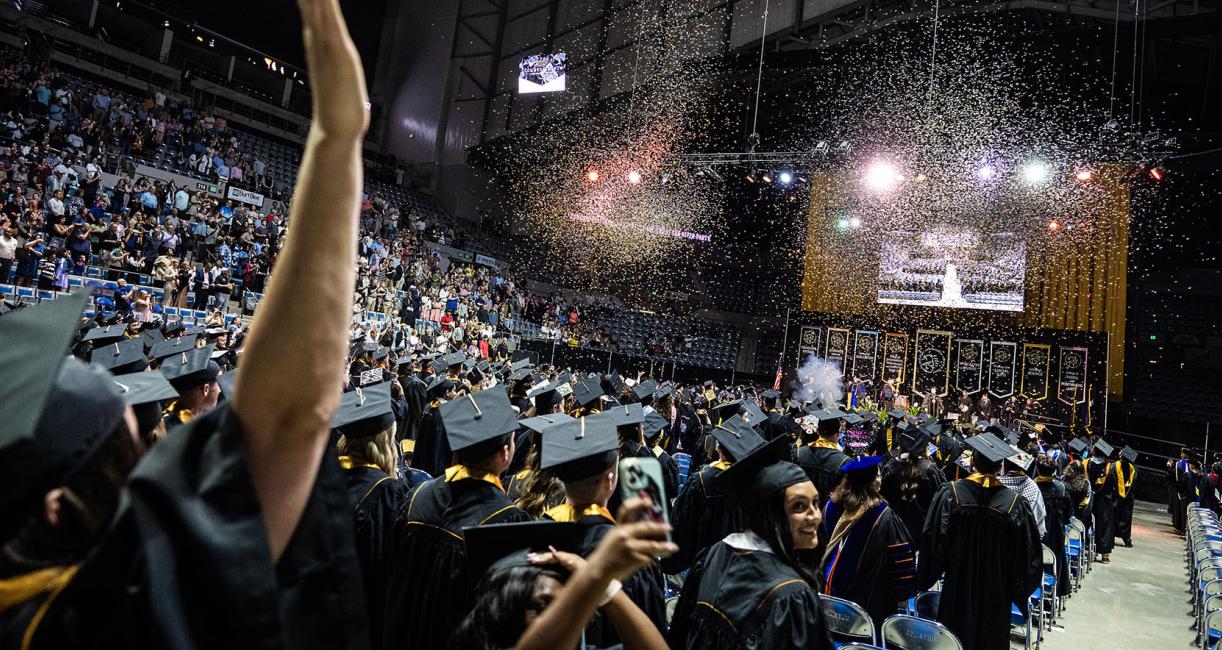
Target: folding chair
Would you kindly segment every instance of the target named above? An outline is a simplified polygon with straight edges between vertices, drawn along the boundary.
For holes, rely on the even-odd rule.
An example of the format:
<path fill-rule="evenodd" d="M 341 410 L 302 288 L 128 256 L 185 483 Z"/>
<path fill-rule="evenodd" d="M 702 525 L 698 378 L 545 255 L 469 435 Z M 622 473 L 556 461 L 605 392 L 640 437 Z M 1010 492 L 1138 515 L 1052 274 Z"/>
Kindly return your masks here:
<path fill-rule="evenodd" d="M 666 599 L 665 604 L 665 614 L 668 625 L 672 622 L 679 598 L 680 597 L 676 596 Z"/>
<path fill-rule="evenodd" d="M 880 633 L 883 648 L 898 650 L 962 650 L 962 645 L 954 634 L 937 622 L 906 615 L 899 614 L 888 617 L 882 624 Z"/>
<path fill-rule="evenodd" d="M 1198 593 L 1194 594 L 1194 608 L 1193 613 L 1195 616 L 1196 629 L 1199 631 L 1204 629 L 1206 616 L 1204 607 L 1204 603 L 1208 601 L 1212 596 L 1222 595 L 1222 579 L 1215 578 L 1205 583 Z"/>
<path fill-rule="evenodd" d="M 1218 611 L 1222 610 L 1222 595 L 1214 595 L 1207 598 L 1202 606 L 1202 611 L 1205 613 L 1206 621 L 1209 621 L 1211 614 Z M 1216 644 L 1219 639 L 1216 635 L 1212 637 L 1204 630 L 1198 628 L 1196 638 L 1193 643 L 1197 645 L 1202 645 L 1207 648 Z"/>
<path fill-rule="evenodd" d="M 916 596 L 913 609 L 916 617 L 931 620 L 936 620 L 940 601 L 941 591 L 927 591 L 921 593 Z"/>
<path fill-rule="evenodd" d="M 883 647 L 869 644 L 857 643 L 852 643 L 839 646 L 839 650 L 885 650 Z"/>
<path fill-rule="evenodd" d="M 1084 571 L 1084 542 L 1081 530 L 1071 522 L 1066 531 L 1067 535 L 1065 550 L 1067 556 L 1073 592 L 1079 591 Z"/>
<path fill-rule="evenodd" d="M 1042 546 L 1044 574 L 1041 584 L 1041 589 L 1045 605 L 1045 610 L 1049 615 L 1046 622 L 1049 630 L 1051 630 L 1052 623 L 1060 611 L 1060 599 L 1057 595 L 1058 569 L 1055 552 L 1047 546 Z"/>
<path fill-rule="evenodd" d="M 1023 637 L 1025 650 L 1037 649 L 1042 639 L 1042 635 L 1044 614 L 1043 609 L 1043 588 L 1037 588 L 1028 598 L 1027 607 L 1028 611 L 1025 616 L 1017 606 L 1011 605 L 1011 627 L 1020 627 L 1024 629 Z"/>
<path fill-rule="evenodd" d="M 830 635 L 834 643 L 867 642 L 873 644 L 877 640 L 872 620 L 868 613 L 857 604 L 847 600 L 821 594 L 818 597 L 824 617 L 828 624 Z"/>
<path fill-rule="evenodd" d="M 1211 611 L 1206 618 L 1206 625 L 1203 633 L 1205 647 L 1209 647 L 1216 648 L 1222 644 L 1222 609 Z"/>

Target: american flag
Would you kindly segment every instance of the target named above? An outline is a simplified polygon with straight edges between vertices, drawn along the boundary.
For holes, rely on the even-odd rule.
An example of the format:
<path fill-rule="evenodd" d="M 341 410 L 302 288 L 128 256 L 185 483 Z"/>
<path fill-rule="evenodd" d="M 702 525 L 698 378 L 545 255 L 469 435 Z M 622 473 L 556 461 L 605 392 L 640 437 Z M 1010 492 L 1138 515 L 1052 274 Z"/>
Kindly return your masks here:
<path fill-rule="evenodd" d="M 778 391 L 781 389 L 783 372 L 782 371 L 782 359 L 778 359 L 774 382 L 773 389 Z"/>

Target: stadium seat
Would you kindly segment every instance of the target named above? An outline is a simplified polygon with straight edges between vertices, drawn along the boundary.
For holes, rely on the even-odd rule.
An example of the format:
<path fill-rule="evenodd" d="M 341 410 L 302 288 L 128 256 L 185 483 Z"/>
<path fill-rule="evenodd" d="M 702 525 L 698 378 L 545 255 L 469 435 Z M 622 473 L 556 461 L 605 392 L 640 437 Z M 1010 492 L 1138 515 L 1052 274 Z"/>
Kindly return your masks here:
<path fill-rule="evenodd" d="M 962 650 L 962 645 L 955 635 L 942 625 L 937 622 L 907 615 L 898 614 L 889 617 L 883 622 L 880 632 L 883 648 L 898 650 Z"/>
<path fill-rule="evenodd" d="M 916 616 L 920 618 L 931 620 L 936 620 L 940 601 L 941 591 L 926 591 L 917 595 L 913 607 Z"/>
<path fill-rule="evenodd" d="M 833 642 L 838 643 L 867 642 L 873 644 L 877 640 L 872 619 L 866 611 L 857 604 L 850 601 L 822 594 L 818 598 Z"/>

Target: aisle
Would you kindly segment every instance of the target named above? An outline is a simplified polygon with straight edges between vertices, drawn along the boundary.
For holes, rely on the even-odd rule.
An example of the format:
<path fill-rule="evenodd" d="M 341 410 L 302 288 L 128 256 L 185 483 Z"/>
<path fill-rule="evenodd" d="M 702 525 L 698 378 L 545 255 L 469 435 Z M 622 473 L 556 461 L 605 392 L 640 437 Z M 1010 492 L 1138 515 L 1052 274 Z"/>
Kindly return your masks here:
<path fill-rule="evenodd" d="M 1095 564 L 1079 591 L 1069 601 L 1059 622 L 1062 627 L 1046 634 L 1042 650 L 1115 650 L 1119 648 L 1190 648 L 1194 637 L 1184 561 L 1184 540 L 1173 532 L 1164 504 L 1138 501 L 1135 506 L 1133 549 L 1117 545 L 1110 565 Z"/>

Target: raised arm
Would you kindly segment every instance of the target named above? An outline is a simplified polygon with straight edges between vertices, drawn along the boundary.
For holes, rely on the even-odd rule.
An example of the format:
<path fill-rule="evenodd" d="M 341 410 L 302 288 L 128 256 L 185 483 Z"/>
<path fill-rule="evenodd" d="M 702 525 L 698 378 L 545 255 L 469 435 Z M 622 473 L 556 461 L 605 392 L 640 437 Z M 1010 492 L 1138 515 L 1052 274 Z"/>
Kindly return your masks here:
<path fill-rule="evenodd" d="M 329 424 L 338 405 L 351 310 L 357 223 L 362 185 L 361 141 L 368 124 L 367 93 L 360 59 L 349 36 L 337 0 L 297 0 L 304 22 L 304 40 L 313 93 L 313 118 L 293 200 L 289 234 L 248 337 L 232 407 L 245 431 L 249 466 L 263 513 L 273 557 L 279 559 L 305 509 L 328 438 Z"/>

